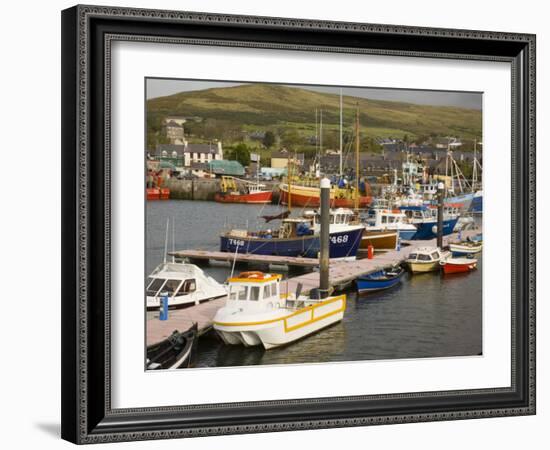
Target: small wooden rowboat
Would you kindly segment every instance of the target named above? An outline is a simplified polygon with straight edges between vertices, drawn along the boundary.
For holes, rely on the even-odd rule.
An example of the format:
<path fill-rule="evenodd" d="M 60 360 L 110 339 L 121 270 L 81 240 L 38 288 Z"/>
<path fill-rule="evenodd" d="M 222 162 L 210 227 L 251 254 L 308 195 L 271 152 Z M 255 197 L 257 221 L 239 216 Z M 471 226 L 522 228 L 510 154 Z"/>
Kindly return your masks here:
<path fill-rule="evenodd" d="M 445 260 L 440 261 L 440 265 L 441 265 L 445 274 L 462 273 L 469 272 L 477 268 L 477 259 L 469 258 L 448 258 Z"/>
<path fill-rule="evenodd" d="M 394 267 L 390 269 L 386 269 L 359 277 L 356 281 L 358 293 L 362 294 L 365 293 L 389 289 L 400 283 L 402 275 L 406 272 L 402 267 Z"/>
<path fill-rule="evenodd" d="M 147 347 L 147 370 L 153 370 L 170 369 L 187 368 L 192 366 L 196 356 L 198 336 L 197 324 L 196 323 L 185 332 L 180 332 L 176 330 L 166 339 L 154 345 Z"/>
<path fill-rule="evenodd" d="M 455 242 L 449 243 L 449 250 L 455 255 L 472 255 L 481 251 L 483 246 L 482 241 L 462 241 L 460 242 Z"/>

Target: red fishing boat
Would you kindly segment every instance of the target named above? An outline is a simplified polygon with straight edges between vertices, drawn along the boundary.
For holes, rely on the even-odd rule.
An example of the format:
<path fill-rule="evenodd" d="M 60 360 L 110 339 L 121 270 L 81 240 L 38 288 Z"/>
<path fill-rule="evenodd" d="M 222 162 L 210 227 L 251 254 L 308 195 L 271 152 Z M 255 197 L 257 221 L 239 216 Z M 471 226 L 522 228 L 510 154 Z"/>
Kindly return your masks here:
<path fill-rule="evenodd" d="M 159 188 L 154 187 L 152 188 L 147 188 L 146 190 L 147 200 L 159 200 L 160 198 L 161 193 Z"/>
<path fill-rule="evenodd" d="M 146 191 L 147 200 L 166 200 L 170 198 L 170 189 L 166 188 L 162 188 L 154 187 L 152 188 L 147 188 Z"/>
<path fill-rule="evenodd" d="M 444 274 L 463 273 L 470 272 L 471 270 L 475 270 L 477 267 L 477 259 L 469 258 L 448 258 L 439 262 L 442 266 Z"/>
<path fill-rule="evenodd" d="M 267 190 L 265 185 L 255 182 L 251 182 L 244 180 L 238 180 L 243 187 L 239 189 L 236 182 L 236 179 L 232 177 L 222 177 L 221 186 L 221 191 L 215 194 L 215 201 L 223 203 L 235 203 L 258 204 L 264 204 L 271 203 L 273 194 L 271 190 Z"/>
<path fill-rule="evenodd" d="M 289 193 L 289 185 L 285 183 L 279 186 L 281 198 L 281 204 L 288 205 L 290 202 L 292 206 L 313 207 L 320 207 L 320 189 L 316 187 L 303 186 L 292 184 L 290 188 L 290 196 Z M 330 193 L 330 204 L 331 208 L 355 208 L 355 189 L 341 188 L 332 185 Z M 371 205 L 372 197 L 359 195 L 358 208 L 365 208 Z"/>
<path fill-rule="evenodd" d="M 166 200 L 170 198 L 170 189 L 162 187 L 164 180 L 162 176 L 162 170 L 155 172 L 150 169 L 147 177 L 147 181 L 146 196 L 147 200 Z"/>

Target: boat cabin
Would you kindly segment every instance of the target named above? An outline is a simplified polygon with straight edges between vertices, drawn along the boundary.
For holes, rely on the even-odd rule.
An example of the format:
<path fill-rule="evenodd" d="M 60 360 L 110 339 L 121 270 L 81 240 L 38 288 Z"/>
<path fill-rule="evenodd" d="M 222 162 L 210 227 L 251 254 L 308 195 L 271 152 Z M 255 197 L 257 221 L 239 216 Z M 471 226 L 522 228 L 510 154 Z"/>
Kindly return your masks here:
<path fill-rule="evenodd" d="M 351 225 L 357 223 L 357 215 L 353 210 L 345 208 L 339 208 L 330 210 L 329 223 L 331 225 Z M 310 211 L 312 210 L 304 212 L 303 216 L 311 220 L 315 229 L 320 229 L 320 225 L 321 219 L 320 211 Z"/>
<path fill-rule="evenodd" d="M 247 184 L 246 188 L 248 193 L 251 194 L 263 192 L 266 190 L 266 185 L 257 183 L 250 183 L 252 184 Z"/>
<path fill-rule="evenodd" d="M 280 238 L 292 238 L 310 235 L 312 235 L 314 232 L 312 228 L 312 223 L 311 219 L 303 218 L 287 218 L 282 221 L 279 231 L 278 236 Z"/>
<path fill-rule="evenodd" d="M 428 209 L 424 204 L 420 206 L 401 206 L 400 209 L 407 219 L 414 220 L 421 220 L 431 218 L 431 214 Z"/>
<path fill-rule="evenodd" d="M 382 209 L 372 209 L 368 211 L 366 219 L 367 225 L 378 228 L 386 228 L 388 227 L 393 228 L 399 224 L 403 224 L 406 218 L 405 214 L 399 211 L 394 210 Z"/>
<path fill-rule="evenodd" d="M 196 291 L 196 282 L 194 270 L 191 266 L 181 264 L 167 263 L 156 268 L 147 279 L 146 286 L 146 295 L 149 297 L 157 297 L 165 293 L 170 297 L 182 296 Z"/>
<path fill-rule="evenodd" d="M 243 272 L 237 276 L 228 279 L 229 289 L 229 294 L 227 298 L 227 306 L 238 306 L 239 308 L 254 309 L 264 309 L 271 304 L 273 308 L 277 308 L 281 300 L 280 293 L 280 281 L 283 275 L 277 274 L 267 274 L 257 271 Z"/>
<path fill-rule="evenodd" d="M 440 260 L 442 256 L 440 249 L 435 247 L 428 247 L 424 248 L 419 248 L 415 251 L 409 254 L 408 259 L 407 257 L 407 262 L 414 262 L 414 261 L 427 263 L 432 262 L 436 262 Z"/>

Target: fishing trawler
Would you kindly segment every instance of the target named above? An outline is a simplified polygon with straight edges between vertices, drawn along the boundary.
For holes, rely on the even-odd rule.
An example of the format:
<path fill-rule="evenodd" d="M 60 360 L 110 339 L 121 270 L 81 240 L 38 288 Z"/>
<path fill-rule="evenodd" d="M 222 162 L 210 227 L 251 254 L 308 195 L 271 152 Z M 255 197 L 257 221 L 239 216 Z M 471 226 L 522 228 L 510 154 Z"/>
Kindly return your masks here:
<path fill-rule="evenodd" d="M 365 181 L 360 183 L 359 176 L 360 172 L 359 167 L 359 110 L 356 111 L 355 130 L 355 179 L 353 185 L 343 178 L 342 160 L 343 150 L 342 130 L 343 126 L 342 121 L 342 94 L 340 94 L 340 148 L 339 152 L 340 160 L 340 183 L 330 186 L 330 206 L 333 208 L 365 208 L 369 206 L 373 199 L 370 192 L 370 185 Z M 293 182 L 293 178 L 290 172 L 290 164 L 288 164 L 287 183 L 283 183 L 279 185 L 281 203 L 285 205 L 315 208 L 320 206 L 321 190 L 317 185 L 312 186 L 304 185 L 303 180 L 297 183 Z M 322 142 L 322 121 L 321 123 L 320 136 Z M 322 154 L 322 144 L 320 144 L 319 155 Z M 320 171 L 320 167 L 318 167 L 316 174 L 317 178 Z"/>
<path fill-rule="evenodd" d="M 228 279 L 229 293 L 226 305 L 217 312 L 212 323 L 214 328 L 225 344 L 251 346 L 262 345 L 267 350 L 291 343 L 342 320 L 346 306 L 346 295 L 340 295 L 321 299 L 302 295 L 298 292 L 286 296 L 281 294 L 281 274 L 266 274 L 262 272 L 244 272 L 233 278 Z"/>
<path fill-rule="evenodd" d="M 223 176 L 221 180 L 221 191 L 215 194 L 215 201 L 223 203 L 235 203 L 258 204 L 267 204 L 272 202 L 273 191 L 266 189 L 266 185 L 262 184 L 257 181 L 240 180 L 233 177 Z M 242 185 L 242 189 L 238 189 L 237 182 Z"/>
<path fill-rule="evenodd" d="M 416 226 L 406 221 L 407 219 L 406 215 L 398 210 L 391 210 L 387 209 L 373 208 L 368 211 L 364 221 L 366 225 L 366 231 L 397 231 L 399 240 L 411 240 L 417 231 Z"/>
<path fill-rule="evenodd" d="M 281 199 L 281 204 L 286 205 L 290 203 L 295 206 L 316 208 L 320 206 L 320 189 L 316 187 L 312 187 L 295 184 L 281 183 L 279 187 Z M 336 186 L 332 186 L 330 195 L 331 207 L 336 208 L 353 208 L 356 203 L 356 198 L 358 195 L 358 204 L 360 208 L 366 208 L 371 204 L 373 196 L 358 194 L 356 189 L 352 187 L 348 188 L 343 188 Z"/>
<path fill-rule="evenodd" d="M 220 251 L 224 252 L 282 256 L 299 256 L 317 258 L 320 250 L 319 231 L 320 233 L 319 213 L 309 211 L 302 217 L 288 217 L 282 220 L 279 228 L 274 230 L 270 229 L 258 231 L 249 231 L 245 229 L 232 229 L 220 235 Z M 364 229 L 363 225 L 354 221 L 354 213 L 350 210 L 339 209 L 330 211 L 329 258 L 355 260 Z"/>
<path fill-rule="evenodd" d="M 483 211 L 483 191 L 479 190 L 474 193 L 474 194 L 470 207 L 470 212 L 477 213 L 482 213 Z"/>
<path fill-rule="evenodd" d="M 427 240 L 437 237 L 437 210 L 428 208 L 425 204 L 420 206 L 402 206 L 399 208 L 406 216 L 408 222 L 416 226 L 417 231 L 411 239 L 416 240 Z M 455 227 L 459 217 L 457 213 L 449 211 L 449 212 L 443 214 L 443 235 L 445 236 L 451 234 Z"/>

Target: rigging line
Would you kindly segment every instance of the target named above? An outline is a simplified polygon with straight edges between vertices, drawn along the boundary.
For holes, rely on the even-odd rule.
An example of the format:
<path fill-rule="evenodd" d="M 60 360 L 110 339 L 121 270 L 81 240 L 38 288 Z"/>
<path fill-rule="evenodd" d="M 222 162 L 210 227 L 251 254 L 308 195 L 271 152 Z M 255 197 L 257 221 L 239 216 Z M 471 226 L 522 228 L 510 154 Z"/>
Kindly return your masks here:
<path fill-rule="evenodd" d="M 165 236 L 164 257 L 163 262 L 165 263 L 167 262 L 166 258 L 167 254 L 168 244 L 169 224 L 169 217 L 167 217 L 166 231 Z"/>

